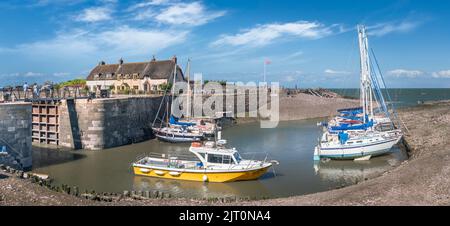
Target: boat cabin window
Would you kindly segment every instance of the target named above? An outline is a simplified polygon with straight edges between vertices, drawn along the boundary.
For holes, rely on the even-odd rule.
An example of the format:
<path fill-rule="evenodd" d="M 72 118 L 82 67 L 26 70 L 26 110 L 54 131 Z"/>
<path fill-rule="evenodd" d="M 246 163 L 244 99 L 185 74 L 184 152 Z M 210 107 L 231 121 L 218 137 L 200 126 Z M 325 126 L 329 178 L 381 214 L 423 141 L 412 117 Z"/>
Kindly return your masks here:
<path fill-rule="evenodd" d="M 208 160 L 206 160 L 210 163 L 222 163 L 223 157 L 223 155 L 212 154 L 208 154 Z"/>
<path fill-rule="evenodd" d="M 204 159 L 206 160 L 206 153 L 199 153 L 201 152 L 197 153 Z"/>
<path fill-rule="evenodd" d="M 238 164 L 242 159 L 239 153 L 237 152 L 236 152 L 233 154 L 235 159 L 237 162 Z"/>
<path fill-rule="evenodd" d="M 213 154 L 208 154 L 208 162 L 211 163 L 229 164 L 233 163 L 232 162 L 231 156 L 227 155 Z"/>
<path fill-rule="evenodd" d="M 223 162 L 221 163 L 226 164 L 231 164 L 232 162 L 231 156 L 227 155 L 224 155 L 223 158 Z"/>

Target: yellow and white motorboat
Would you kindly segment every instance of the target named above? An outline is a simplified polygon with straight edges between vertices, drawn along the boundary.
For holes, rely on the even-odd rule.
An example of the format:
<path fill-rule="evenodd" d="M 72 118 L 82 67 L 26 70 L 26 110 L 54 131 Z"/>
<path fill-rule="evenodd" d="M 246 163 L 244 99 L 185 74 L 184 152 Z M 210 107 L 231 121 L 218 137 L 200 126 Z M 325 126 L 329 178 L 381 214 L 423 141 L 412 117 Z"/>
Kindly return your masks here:
<path fill-rule="evenodd" d="M 182 180 L 210 182 L 227 182 L 249 180 L 255 180 L 267 172 L 267 171 L 276 161 L 243 160 L 235 148 L 225 148 L 226 140 L 218 140 L 220 141 L 193 142 L 189 150 L 194 155 L 197 160 L 188 160 L 184 157 L 174 157 L 163 154 L 158 156 L 147 156 L 138 160 L 137 162 L 133 163 L 133 168 L 135 175 Z"/>

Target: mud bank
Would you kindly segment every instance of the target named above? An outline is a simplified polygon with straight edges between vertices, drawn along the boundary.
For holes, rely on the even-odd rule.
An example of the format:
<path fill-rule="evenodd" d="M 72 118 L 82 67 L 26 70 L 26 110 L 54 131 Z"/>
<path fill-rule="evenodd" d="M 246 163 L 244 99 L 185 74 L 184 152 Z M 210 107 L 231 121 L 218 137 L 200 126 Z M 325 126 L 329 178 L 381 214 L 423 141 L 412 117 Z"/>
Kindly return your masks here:
<path fill-rule="evenodd" d="M 358 107 L 360 103 L 358 99 L 353 99 L 343 98 L 338 96 L 329 98 L 316 96 L 303 93 L 290 94 L 292 95 L 281 94 L 279 100 L 279 121 L 287 121 L 307 119 L 327 117 L 335 115 L 338 109 Z M 237 124 L 243 123 L 256 122 L 260 120 L 257 118 L 237 118 Z"/>

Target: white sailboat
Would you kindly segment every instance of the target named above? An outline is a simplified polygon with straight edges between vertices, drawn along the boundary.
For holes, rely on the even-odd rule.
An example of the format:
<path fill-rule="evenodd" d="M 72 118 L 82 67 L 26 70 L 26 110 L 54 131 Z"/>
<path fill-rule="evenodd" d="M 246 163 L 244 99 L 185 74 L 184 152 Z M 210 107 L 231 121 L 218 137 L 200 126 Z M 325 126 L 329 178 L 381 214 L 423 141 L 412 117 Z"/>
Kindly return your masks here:
<path fill-rule="evenodd" d="M 166 113 L 165 111 L 166 118 L 166 122 L 161 121 L 160 127 L 155 127 L 156 118 L 152 125 L 152 129 L 155 135 L 159 140 L 167 142 L 177 143 L 200 141 L 204 139 L 204 135 L 201 131 L 189 129 L 190 124 L 180 124 L 174 125 L 170 123 L 168 117 L 169 113 L 168 108 L 169 101 L 167 101 L 166 106 Z M 172 102 L 173 104 L 175 81 L 176 83 L 177 69 L 177 64 L 175 64 L 174 68 L 172 88 L 171 92 L 172 94 Z M 160 113 L 161 108 L 162 104 L 165 101 L 166 95 L 165 93 L 157 114 L 157 118 Z M 175 118 L 171 115 L 171 121 Z M 164 126 L 162 125 L 167 124 Z"/>
<path fill-rule="evenodd" d="M 398 143 L 402 137 L 402 130 L 396 129 L 389 117 L 389 113 L 386 109 L 383 97 L 372 75 L 368 49 L 368 39 L 364 26 L 358 26 L 358 30 L 361 70 L 361 80 L 360 85 L 361 91 L 360 95 L 361 107 L 353 109 L 346 109 L 340 111 L 341 115 L 336 117 L 330 121 L 325 130 L 319 142 L 314 151 L 314 160 L 320 160 L 321 158 L 367 160 L 374 156 L 385 154 L 391 151 L 392 146 Z M 385 114 L 377 115 L 374 114 L 374 100 L 384 109 Z M 378 98 L 374 98 L 374 89 L 377 89 L 375 93 Z M 386 129 L 385 124 L 393 125 Z M 342 117 L 342 111 L 349 115 L 343 116 Z"/>
<path fill-rule="evenodd" d="M 191 62 L 188 58 L 186 73 L 188 83 L 186 97 L 187 102 L 186 103 L 186 114 L 184 118 L 180 119 L 172 117 L 169 122 L 171 126 L 180 128 L 183 127 L 191 131 L 195 131 L 202 134 L 206 137 L 213 137 L 217 126 L 215 122 L 210 121 L 204 118 L 196 118 L 192 117 L 192 108 L 191 97 L 190 74 Z"/>

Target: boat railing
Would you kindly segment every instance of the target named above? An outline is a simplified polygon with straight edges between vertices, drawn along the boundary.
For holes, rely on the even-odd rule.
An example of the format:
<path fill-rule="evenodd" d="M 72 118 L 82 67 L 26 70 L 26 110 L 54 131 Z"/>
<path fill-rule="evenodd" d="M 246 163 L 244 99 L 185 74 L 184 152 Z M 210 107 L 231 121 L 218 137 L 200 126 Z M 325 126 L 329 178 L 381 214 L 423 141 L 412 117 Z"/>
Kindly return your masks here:
<path fill-rule="evenodd" d="M 242 159 L 249 160 L 255 160 L 262 161 L 267 160 L 268 156 L 268 153 L 266 152 L 244 152 L 239 154 L 244 158 Z"/>
<path fill-rule="evenodd" d="M 155 158 L 166 160 L 171 160 L 171 158 L 177 158 L 172 160 L 190 161 L 199 161 L 196 157 L 192 155 L 182 154 L 178 154 L 157 153 L 151 152 L 153 153 L 146 153 L 139 156 L 137 160 L 142 159 L 146 157 Z"/>
<path fill-rule="evenodd" d="M 247 166 L 247 168 L 251 168 L 252 167 L 256 164 L 260 162 L 264 163 L 263 164 L 271 161 L 268 161 L 269 154 L 266 152 L 247 152 L 239 154 L 243 157 L 244 160 L 250 160 Z M 244 156 L 248 156 L 248 158 L 246 157 Z"/>
<path fill-rule="evenodd" d="M 202 169 L 202 165 L 197 165 L 200 161 L 194 156 L 185 155 L 181 154 L 172 154 L 174 155 L 169 154 L 159 153 L 147 153 L 140 155 L 140 156 L 136 162 L 136 163 L 141 164 L 145 164 L 156 165 L 171 168 L 195 169 Z M 152 160 L 147 158 L 160 159 L 158 160 Z"/>

